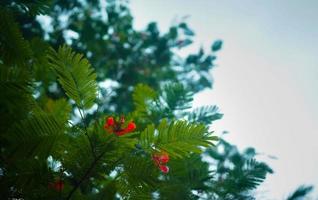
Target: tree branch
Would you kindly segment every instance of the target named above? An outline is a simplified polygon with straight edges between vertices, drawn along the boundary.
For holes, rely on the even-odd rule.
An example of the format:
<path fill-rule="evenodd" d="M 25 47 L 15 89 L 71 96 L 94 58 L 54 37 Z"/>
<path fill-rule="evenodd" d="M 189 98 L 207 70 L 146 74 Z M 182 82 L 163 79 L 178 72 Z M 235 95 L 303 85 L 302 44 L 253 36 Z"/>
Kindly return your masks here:
<path fill-rule="evenodd" d="M 66 200 L 70 200 L 75 191 L 78 189 L 81 184 L 89 175 L 94 168 L 97 163 L 103 156 L 106 152 L 105 150 L 104 152 L 100 154 L 102 155 L 97 156 L 99 157 L 94 158 L 94 160 L 90 166 L 86 171 L 79 181 L 78 181 L 70 192 L 66 199 Z"/>
<path fill-rule="evenodd" d="M 84 125 L 85 134 L 88 139 L 90 146 L 94 159 L 96 159 L 96 155 L 95 152 L 94 147 L 90 138 L 88 134 L 88 133 L 85 121 L 84 112 L 83 110 L 83 114 L 80 108 L 78 108 L 82 121 Z"/>

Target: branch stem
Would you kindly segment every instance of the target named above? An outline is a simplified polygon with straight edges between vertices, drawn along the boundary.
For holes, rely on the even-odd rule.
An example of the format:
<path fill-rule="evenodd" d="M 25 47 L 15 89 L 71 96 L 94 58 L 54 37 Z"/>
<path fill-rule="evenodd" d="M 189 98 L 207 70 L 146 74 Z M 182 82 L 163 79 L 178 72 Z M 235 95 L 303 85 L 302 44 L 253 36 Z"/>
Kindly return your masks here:
<path fill-rule="evenodd" d="M 88 139 L 92 153 L 94 158 L 96 158 L 96 156 L 93 144 L 92 143 L 91 139 L 88 134 L 87 126 L 85 122 L 85 120 L 84 111 L 79 108 L 78 108 L 82 121 L 84 126 L 85 134 Z"/>
<path fill-rule="evenodd" d="M 82 183 L 89 175 L 94 168 L 97 163 L 103 156 L 106 152 L 105 150 L 104 152 L 99 155 L 98 157 L 94 158 L 94 160 L 79 181 L 78 181 L 70 192 L 66 199 L 66 200 L 70 200 L 75 191 L 77 190 Z"/>

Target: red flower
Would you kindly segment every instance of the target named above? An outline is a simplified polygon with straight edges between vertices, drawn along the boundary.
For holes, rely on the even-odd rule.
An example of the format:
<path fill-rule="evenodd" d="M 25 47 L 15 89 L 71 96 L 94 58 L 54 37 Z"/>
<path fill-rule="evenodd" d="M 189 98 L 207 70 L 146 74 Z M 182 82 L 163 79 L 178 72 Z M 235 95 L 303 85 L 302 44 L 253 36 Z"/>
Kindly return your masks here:
<path fill-rule="evenodd" d="M 51 188 L 57 191 L 62 191 L 64 188 L 64 182 L 62 180 L 58 180 L 53 183 L 49 183 L 49 188 Z"/>
<path fill-rule="evenodd" d="M 109 126 L 113 126 L 115 122 L 113 117 L 108 117 L 106 121 L 106 124 Z"/>
<path fill-rule="evenodd" d="M 154 154 L 152 157 L 153 160 L 155 164 L 163 173 L 168 173 L 169 171 L 169 167 L 164 164 L 167 164 L 169 160 L 169 156 L 166 152 L 162 152 L 158 154 Z"/>
<path fill-rule="evenodd" d="M 105 129 L 109 131 L 110 133 L 111 131 L 111 127 L 114 126 L 115 122 L 113 117 L 109 117 L 105 120 L 104 129 Z"/>
<path fill-rule="evenodd" d="M 166 164 L 169 160 L 169 155 L 165 152 L 163 152 L 159 154 L 155 154 L 153 157 L 154 161 L 158 164 Z"/>
<path fill-rule="evenodd" d="M 134 122 L 130 122 L 127 127 L 126 130 L 129 132 L 131 132 L 135 130 L 136 128 L 136 124 Z"/>
<path fill-rule="evenodd" d="M 161 165 L 160 167 L 159 165 L 159 169 L 164 173 L 168 173 L 169 171 L 169 167 L 165 165 Z"/>
<path fill-rule="evenodd" d="M 114 120 L 114 118 L 112 117 L 108 117 L 105 122 L 104 127 L 105 130 L 110 133 L 114 133 L 118 136 L 121 136 L 134 131 L 136 128 L 136 124 L 133 122 L 129 122 L 126 128 L 121 127 L 124 125 L 125 121 L 125 120 L 124 116 L 122 116 L 119 121 Z"/>
<path fill-rule="evenodd" d="M 117 136 L 121 136 L 126 134 L 127 133 L 126 130 L 117 130 L 119 131 L 114 131 L 114 132 Z"/>

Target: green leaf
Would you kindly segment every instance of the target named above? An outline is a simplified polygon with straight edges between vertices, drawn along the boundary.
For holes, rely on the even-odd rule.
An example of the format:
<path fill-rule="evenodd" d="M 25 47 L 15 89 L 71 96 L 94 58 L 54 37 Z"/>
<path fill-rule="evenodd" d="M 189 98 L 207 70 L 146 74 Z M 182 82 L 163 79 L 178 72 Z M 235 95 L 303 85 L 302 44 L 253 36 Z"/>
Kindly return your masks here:
<path fill-rule="evenodd" d="M 0 60 L 1 60 L 6 64 L 21 64 L 25 63 L 27 59 L 29 59 L 32 53 L 29 44 L 23 37 L 20 31 L 18 24 L 16 23 L 14 18 L 12 14 L 7 10 L 0 7 Z"/>
<path fill-rule="evenodd" d="M 48 155 L 52 155 L 57 148 L 59 142 L 63 141 L 62 138 L 66 135 L 63 132 L 64 128 L 54 117 L 54 116 L 43 113 L 35 113 L 26 119 L 21 121 L 14 125 L 13 129 L 7 136 L 12 148 L 11 155 L 13 157 L 32 158 L 36 156 L 42 158 L 47 158 Z"/>
<path fill-rule="evenodd" d="M 172 156 L 178 157 L 182 157 L 192 152 L 200 153 L 202 151 L 202 147 L 206 147 L 213 146 L 212 140 L 213 142 L 217 139 L 215 136 L 211 136 L 207 129 L 204 125 L 200 124 L 195 124 L 184 121 L 176 121 L 169 123 L 163 119 L 156 130 L 153 125 L 149 125 L 140 135 L 140 143 L 144 150 L 149 153 L 153 153 L 154 149 L 158 150 L 162 150 L 168 152 Z"/>
<path fill-rule="evenodd" d="M 16 8 L 25 12 L 25 13 L 29 13 L 32 15 L 46 14 L 50 9 L 50 7 L 52 0 L 15 0 L 14 4 L 12 5 Z"/>
<path fill-rule="evenodd" d="M 36 82 L 42 82 L 43 86 L 43 88 L 48 88 L 50 84 L 51 83 L 56 81 L 56 77 L 54 73 L 51 73 L 51 70 L 49 66 L 49 60 L 48 62 L 47 52 L 50 47 L 50 45 L 44 41 L 39 38 L 34 38 L 30 41 L 30 45 L 31 47 L 33 52 L 32 63 L 32 73 L 34 78 Z"/>
<path fill-rule="evenodd" d="M 141 131 L 140 138 L 141 138 L 140 141 L 140 145 L 144 148 L 146 149 L 149 148 L 154 145 L 155 137 L 154 132 L 155 134 L 155 128 L 153 124 L 149 125 L 148 126 L 142 133 Z"/>
<path fill-rule="evenodd" d="M 138 84 L 135 88 L 133 94 L 133 99 L 136 111 L 142 113 L 147 114 L 147 107 L 149 107 L 149 103 L 150 103 L 155 100 L 158 96 L 156 92 L 153 89 L 146 85 L 142 84 Z"/>
<path fill-rule="evenodd" d="M 301 200 L 305 198 L 313 189 L 313 186 L 307 186 L 301 185 L 303 186 L 299 186 L 287 199 L 288 200 Z"/>
<path fill-rule="evenodd" d="M 150 156 L 148 157 L 134 156 L 130 156 L 125 159 L 123 163 L 124 165 L 125 172 L 123 172 L 129 176 L 127 176 L 128 180 L 131 180 L 131 184 L 137 185 L 141 184 L 147 186 L 155 186 L 156 179 L 157 177 L 158 171 L 154 165 Z M 144 176 L 144 174 L 148 174 L 148 176 Z"/>
<path fill-rule="evenodd" d="M 208 184 L 210 187 L 212 198 L 212 196 L 216 196 L 216 199 L 249 199 L 250 196 L 249 191 L 254 189 L 263 182 L 268 174 L 273 172 L 271 168 L 267 164 L 263 162 L 259 162 L 254 159 L 254 154 L 247 151 L 240 153 L 236 147 L 232 145 L 221 139 L 217 148 L 212 148 L 207 150 L 208 155 L 213 161 L 216 167 L 214 176 L 213 181 L 209 182 Z"/>
<path fill-rule="evenodd" d="M 268 166 L 261 162 L 259 162 L 254 159 L 248 159 L 250 160 L 246 160 L 241 172 L 242 172 L 242 180 L 240 184 L 241 189 L 242 188 L 243 188 L 247 189 L 245 190 L 254 189 L 265 180 L 267 173 L 272 170 L 268 168 Z"/>
<path fill-rule="evenodd" d="M 190 108 L 193 100 L 193 93 L 189 91 L 186 87 L 181 84 L 177 83 L 170 83 L 163 86 L 163 89 L 157 92 L 148 86 L 140 84 L 135 89 L 133 94 L 133 98 L 135 106 L 135 110 L 134 117 L 143 122 L 152 123 L 158 124 L 162 118 L 172 119 L 176 117 L 177 112 Z"/>
<path fill-rule="evenodd" d="M 219 51 L 222 47 L 223 42 L 221 41 L 223 40 L 217 40 L 212 44 L 211 49 L 213 52 Z"/>
<path fill-rule="evenodd" d="M 214 121 L 222 118 L 223 116 L 224 115 L 218 112 L 218 107 L 216 106 L 203 106 L 198 108 L 197 108 L 187 114 L 187 119 L 191 122 L 203 123 L 207 125 L 211 124 Z"/>
<path fill-rule="evenodd" d="M 158 93 L 148 86 L 143 84 L 138 84 L 135 88 L 133 94 L 133 101 L 135 108 L 135 110 L 133 114 L 133 118 L 137 119 L 140 124 L 148 124 L 154 122 L 158 122 L 161 117 L 161 116 L 166 113 L 162 111 L 163 107 L 159 100 L 159 96 Z"/>
<path fill-rule="evenodd" d="M 51 48 L 49 54 L 50 65 L 55 71 L 58 77 L 59 82 L 62 86 L 65 91 L 67 96 L 74 100 L 77 106 L 81 108 L 89 108 L 93 105 L 96 98 L 97 92 L 96 74 L 89 63 L 87 59 L 83 58 L 83 55 L 74 53 L 71 48 L 64 45 L 65 46 L 60 47 L 57 52 Z"/>
<path fill-rule="evenodd" d="M 191 108 L 191 103 L 193 100 L 193 93 L 191 92 L 181 84 L 179 83 L 175 83 L 173 84 L 168 84 L 164 86 L 163 91 L 163 97 L 170 110 L 174 111 L 175 110 L 182 110 L 186 109 Z"/>
<path fill-rule="evenodd" d="M 180 48 L 183 48 L 193 43 L 194 42 L 190 39 L 186 39 L 184 40 L 180 40 L 177 45 L 179 49 Z"/>
<path fill-rule="evenodd" d="M 0 108 L 1 106 L 0 113 L 0 133 L 4 134 L 9 127 L 15 122 L 24 119 L 30 110 L 31 110 L 35 103 L 32 94 L 32 87 L 30 74 L 28 73 L 26 69 L 17 67 L 8 67 L 4 65 L 0 64 Z"/>
<path fill-rule="evenodd" d="M 206 186 L 206 182 L 212 180 L 211 171 L 209 171 L 209 163 L 202 161 L 201 154 L 191 154 L 185 158 L 179 159 L 174 159 L 170 160 L 168 164 L 170 167 L 169 173 L 169 177 L 160 188 L 160 195 L 161 199 L 199 199 L 197 198 L 193 198 L 193 191 L 205 191 L 209 188 Z"/>
<path fill-rule="evenodd" d="M 71 110 L 72 109 L 70 105 L 66 100 L 62 98 L 57 100 L 48 99 L 45 106 L 44 111 L 53 115 L 58 120 L 62 123 L 64 124 L 68 121 L 70 116 Z"/>

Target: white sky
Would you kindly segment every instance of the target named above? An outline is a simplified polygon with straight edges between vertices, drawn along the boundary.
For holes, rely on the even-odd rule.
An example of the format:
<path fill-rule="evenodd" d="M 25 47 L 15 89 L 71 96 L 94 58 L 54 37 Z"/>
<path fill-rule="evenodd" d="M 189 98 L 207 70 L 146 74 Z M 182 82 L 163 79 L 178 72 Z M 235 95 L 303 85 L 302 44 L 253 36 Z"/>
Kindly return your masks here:
<path fill-rule="evenodd" d="M 318 1 L 314 0 L 229 0 L 225 1 L 207 0 L 131 0 L 132 13 L 135 18 L 135 27 L 142 30 L 149 21 L 157 21 L 164 32 L 175 19 L 188 15 L 192 16 L 187 21 L 196 33 L 196 44 L 184 52 L 190 52 L 196 50 L 202 44 L 207 50 L 214 39 L 224 39 L 224 48 L 219 52 L 217 61 L 218 67 L 213 70 L 214 84 L 214 89 L 198 94 L 195 100 L 195 105 L 215 104 L 219 106 L 224 114 L 224 118 L 215 124 L 214 129 L 219 133 L 225 130 L 231 132 L 225 138 L 241 148 L 253 146 L 261 153 L 277 156 L 278 160 L 269 160 L 265 155 L 258 158 L 268 161 L 276 173 L 269 177 L 260 189 L 260 193 L 267 199 L 283 199 L 300 184 L 314 184 L 318 188 L 318 158 L 317 154 L 318 124 L 318 28 Z"/>

